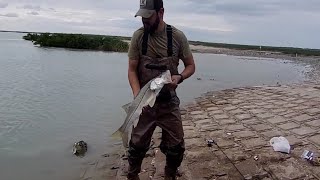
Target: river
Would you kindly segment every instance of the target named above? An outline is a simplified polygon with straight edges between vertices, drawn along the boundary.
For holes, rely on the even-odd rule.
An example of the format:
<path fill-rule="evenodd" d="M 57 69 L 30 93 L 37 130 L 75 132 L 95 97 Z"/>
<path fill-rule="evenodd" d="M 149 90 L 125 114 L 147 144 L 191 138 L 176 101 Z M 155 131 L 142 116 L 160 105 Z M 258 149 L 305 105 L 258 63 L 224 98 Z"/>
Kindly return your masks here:
<path fill-rule="evenodd" d="M 114 143 L 109 136 L 123 123 L 124 115 L 121 106 L 129 102 L 132 98 L 131 91 L 127 79 L 127 54 L 106 52 L 70 50 L 66 49 L 35 47 L 31 42 L 22 40 L 23 34 L 13 33 L 0 33 L 0 169 L 0 180 L 32 179 L 37 180 L 76 179 L 86 165 L 96 158 L 109 151 L 114 147 Z M 289 61 L 238 57 L 221 55 L 194 53 L 197 68 L 195 75 L 179 86 L 178 91 L 182 104 L 192 101 L 196 97 L 210 90 L 217 90 L 242 86 L 260 85 L 267 84 L 273 85 L 278 82 L 282 84 L 304 81 L 307 68 Z M 74 157 L 71 150 L 73 143 L 82 139 L 87 142 L 89 147 L 87 155 L 83 158 Z M 183 68 L 182 63 L 179 68 Z"/>

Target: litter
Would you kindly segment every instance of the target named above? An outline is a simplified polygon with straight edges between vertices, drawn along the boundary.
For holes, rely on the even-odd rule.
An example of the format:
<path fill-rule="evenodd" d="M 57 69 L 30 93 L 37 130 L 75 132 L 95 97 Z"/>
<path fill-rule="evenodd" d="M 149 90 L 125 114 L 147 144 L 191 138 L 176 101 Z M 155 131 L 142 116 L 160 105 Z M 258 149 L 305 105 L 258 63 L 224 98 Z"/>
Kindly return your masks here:
<path fill-rule="evenodd" d="M 207 140 L 207 145 L 208 147 L 212 147 L 213 144 L 215 144 L 214 140 Z"/>
<path fill-rule="evenodd" d="M 308 160 L 312 160 L 313 158 L 314 153 L 312 151 L 304 150 L 304 151 L 301 156 L 303 158 Z"/>
<path fill-rule="evenodd" d="M 286 153 L 288 153 L 289 155 L 290 151 L 290 145 L 288 140 L 284 137 L 280 136 L 281 137 L 273 137 L 270 141 L 270 145 L 273 147 L 274 151 Z"/>
<path fill-rule="evenodd" d="M 313 165 L 316 166 L 320 166 L 320 157 L 317 157 L 314 152 L 308 150 L 304 150 L 304 151 L 301 156 L 304 160 L 305 159 Z"/>

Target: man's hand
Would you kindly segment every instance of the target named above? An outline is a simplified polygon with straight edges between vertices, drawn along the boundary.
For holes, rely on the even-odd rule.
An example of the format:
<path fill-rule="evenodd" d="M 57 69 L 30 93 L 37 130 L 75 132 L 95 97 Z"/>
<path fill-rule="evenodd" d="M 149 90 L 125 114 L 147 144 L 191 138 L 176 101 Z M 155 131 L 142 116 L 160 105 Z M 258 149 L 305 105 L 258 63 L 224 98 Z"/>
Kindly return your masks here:
<path fill-rule="evenodd" d="M 171 80 L 172 78 L 172 83 L 167 84 L 167 86 L 171 89 L 175 90 L 177 88 L 178 84 L 178 82 L 181 80 L 181 76 L 179 75 L 172 75 Z"/>

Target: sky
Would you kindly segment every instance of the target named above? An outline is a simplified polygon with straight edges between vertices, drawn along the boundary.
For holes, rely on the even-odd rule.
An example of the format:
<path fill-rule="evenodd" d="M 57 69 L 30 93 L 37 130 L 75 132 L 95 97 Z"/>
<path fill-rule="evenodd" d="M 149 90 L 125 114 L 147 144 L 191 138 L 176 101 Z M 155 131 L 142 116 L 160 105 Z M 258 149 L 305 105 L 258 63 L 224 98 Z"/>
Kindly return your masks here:
<path fill-rule="evenodd" d="M 316 48 L 320 49 L 320 25 L 319 21 L 320 17 L 320 0 L 164 0 L 164 6 L 165 10 L 164 21 L 182 30 L 188 39 L 201 41 L 225 43 L 279 46 L 283 46 L 309 48 Z M 52 32 L 79 33 L 101 34 L 127 36 L 132 36 L 133 32 L 142 26 L 141 17 L 133 17 L 139 8 L 140 0 L 0 0 L 0 30 L 10 30 Z"/>

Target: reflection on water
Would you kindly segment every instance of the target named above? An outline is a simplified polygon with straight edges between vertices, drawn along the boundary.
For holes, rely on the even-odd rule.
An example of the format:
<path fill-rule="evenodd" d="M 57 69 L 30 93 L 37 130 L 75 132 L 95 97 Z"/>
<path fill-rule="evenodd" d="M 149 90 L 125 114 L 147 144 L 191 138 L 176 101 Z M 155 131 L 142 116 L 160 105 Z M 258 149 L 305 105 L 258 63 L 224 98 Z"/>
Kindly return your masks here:
<path fill-rule="evenodd" d="M 113 53 L 89 51 L 84 51 L 34 47 L 31 42 L 19 40 L 23 34 L 0 33 L 0 156 L 1 162 L 0 169 L 1 179 L 31 179 L 36 180 L 65 179 L 78 178 L 82 167 L 112 148 L 114 143 L 109 136 L 123 123 L 124 113 L 121 109 L 122 105 L 128 103 L 132 98 L 131 91 L 127 79 L 127 55 L 123 53 Z M 182 103 L 186 103 L 203 93 L 207 91 L 242 86 L 296 82 L 303 80 L 305 68 L 291 63 L 284 63 L 280 61 L 263 60 L 255 61 L 228 56 L 207 54 L 195 54 L 197 70 L 196 74 L 179 86 L 178 92 Z M 72 143 L 82 140 L 88 142 L 88 153 L 83 159 L 72 155 Z"/>

